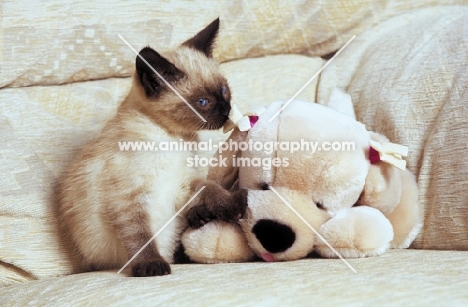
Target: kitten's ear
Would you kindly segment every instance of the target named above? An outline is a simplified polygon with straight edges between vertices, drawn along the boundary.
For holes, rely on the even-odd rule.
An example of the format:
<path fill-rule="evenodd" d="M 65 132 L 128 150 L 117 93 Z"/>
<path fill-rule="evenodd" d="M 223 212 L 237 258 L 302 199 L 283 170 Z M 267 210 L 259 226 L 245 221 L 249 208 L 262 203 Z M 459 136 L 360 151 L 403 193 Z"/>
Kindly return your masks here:
<path fill-rule="evenodd" d="M 219 17 L 212 22 L 205 28 L 198 33 L 193 37 L 182 44 L 182 46 L 186 46 L 202 52 L 208 57 L 212 57 L 212 52 L 213 44 L 218 32 L 219 28 L 219 22 L 220 24 Z"/>
<path fill-rule="evenodd" d="M 170 62 L 150 47 L 146 47 L 141 50 L 136 58 L 136 69 L 139 80 L 144 89 L 147 96 L 152 97 L 157 96 L 165 86 L 164 82 L 157 74 L 157 73 L 165 79 L 169 84 L 183 77 L 184 73 L 178 69 L 175 65 Z"/>

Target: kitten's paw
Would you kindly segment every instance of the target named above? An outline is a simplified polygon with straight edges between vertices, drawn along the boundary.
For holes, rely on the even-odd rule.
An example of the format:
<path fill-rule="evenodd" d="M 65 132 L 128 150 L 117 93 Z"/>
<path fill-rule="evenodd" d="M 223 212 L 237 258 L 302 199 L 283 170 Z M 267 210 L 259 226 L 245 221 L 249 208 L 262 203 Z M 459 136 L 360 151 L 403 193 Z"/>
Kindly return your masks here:
<path fill-rule="evenodd" d="M 210 212 L 205 204 L 201 204 L 203 205 L 198 205 L 191 208 L 188 212 L 186 217 L 190 227 L 195 228 L 199 228 L 214 219 L 214 215 Z"/>
<path fill-rule="evenodd" d="M 171 273 L 170 265 L 165 261 L 163 260 L 155 260 L 153 261 L 137 263 L 132 266 L 132 275 L 135 277 L 145 277 L 158 276 L 167 275 Z"/>
<path fill-rule="evenodd" d="M 232 194 L 231 201 L 231 205 L 227 206 L 227 210 L 225 212 L 225 219 L 232 222 L 236 222 L 241 218 L 244 216 L 247 206 L 247 190 L 243 189 L 240 190 Z"/>

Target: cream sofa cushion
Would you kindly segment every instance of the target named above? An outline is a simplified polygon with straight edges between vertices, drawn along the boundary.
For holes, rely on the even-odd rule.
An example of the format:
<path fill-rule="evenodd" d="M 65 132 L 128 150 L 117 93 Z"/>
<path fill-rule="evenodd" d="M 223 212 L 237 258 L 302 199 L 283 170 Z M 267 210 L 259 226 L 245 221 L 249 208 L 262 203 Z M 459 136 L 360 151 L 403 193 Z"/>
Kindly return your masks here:
<path fill-rule="evenodd" d="M 339 48 L 354 34 L 358 34 L 390 15 L 421 7 L 437 4 L 465 3 L 465 0 L 362 0 L 340 1 L 316 0 L 310 1 L 288 0 L 235 1 L 227 0 L 192 1 L 182 0 L 159 3 L 140 0 L 116 4 L 112 1 L 56 1 L 6 1 L 1 8 L 2 17 L 0 31 L 0 87 L 11 86 L 48 85 L 115 77 L 129 76 L 132 71 L 134 54 L 117 35 L 121 34 L 137 51 L 148 44 L 160 52 L 189 38 L 217 17 L 221 17 L 221 29 L 215 56 L 220 62 L 242 58 L 285 53 L 298 53 L 316 56 L 329 53 Z"/>
<path fill-rule="evenodd" d="M 425 226 L 412 246 L 416 248 L 468 250 L 468 157 L 466 153 L 468 130 L 468 7 L 455 7 L 421 9 L 391 18 L 359 36 L 323 73 L 319 87 L 319 102 L 325 103 L 334 85 L 343 88 L 352 95 L 357 117 L 371 130 L 385 134 L 394 142 L 409 146 L 408 167 L 417 177 L 420 189 L 420 199 L 425 209 Z"/>
<path fill-rule="evenodd" d="M 166 276 L 147 278 L 130 278 L 123 274 L 119 275 L 114 271 L 97 272 L 45 279 L 6 288 L 0 295 L 3 304 L 7 306 L 185 306 L 315 306 L 466 306 L 468 281 L 465 273 L 468 269 L 468 252 L 445 251 L 392 250 L 383 256 L 348 260 L 358 273 L 353 273 L 340 259 L 307 259 L 290 262 L 267 263 L 261 262 L 234 264 L 198 265 L 173 265 L 173 274 Z"/>

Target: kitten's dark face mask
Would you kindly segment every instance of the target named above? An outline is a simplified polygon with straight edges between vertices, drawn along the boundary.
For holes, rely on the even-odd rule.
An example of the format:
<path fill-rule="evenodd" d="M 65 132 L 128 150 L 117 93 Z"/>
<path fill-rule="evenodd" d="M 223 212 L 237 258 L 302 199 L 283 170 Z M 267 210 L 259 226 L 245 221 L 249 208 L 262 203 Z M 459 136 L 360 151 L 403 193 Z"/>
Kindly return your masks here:
<path fill-rule="evenodd" d="M 206 91 L 195 94 L 191 100 L 196 102 L 191 104 L 194 108 L 206 121 L 203 125 L 204 129 L 212 130 L 221 128 L 227 120 L 231 109 L 230 100 L 231 100 L 230 91 L 227 81 L 223 78 L 223 84 Z"/>
<path fill-rule="evenodd" d="M 167 59 L 150 47 L 146 47 L 142 49 L 136 59 L 136 69 L 138 79 L 149 101 L 162 105 L 154 107 L 154 112 L 170 114 L 176 119 L 175 125 L 183 126 L 185 130 L 202 130 L 207 129 L 211 130 L 221 128 L 227 120 L 231 108 L 230 103 L 231 95 L 229 86 L 226 79 L 219 73 L 217 65 L 212 58 L 212 47 L 219 28 L 219 20 L 217 19 L 190 39 L 184 42 L 174 54 L 168 54 Z"/>

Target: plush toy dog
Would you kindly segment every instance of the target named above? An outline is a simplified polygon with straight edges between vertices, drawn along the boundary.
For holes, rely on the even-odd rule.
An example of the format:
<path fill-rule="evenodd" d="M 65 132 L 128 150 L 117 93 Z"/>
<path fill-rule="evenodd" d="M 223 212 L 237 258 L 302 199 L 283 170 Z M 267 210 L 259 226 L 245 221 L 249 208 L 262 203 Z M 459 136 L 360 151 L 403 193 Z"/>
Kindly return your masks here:
<path fill-rule="evenodd" d="M 208 177 L 229 189 L 247 189 L 247 211 L 238 224 L 221 221 L 213 221 L 197 229 L 190 228 L 183 234 L 182 242 L 187 254 L 194 261 L 204 263 L 248 261 L 257 255 L 266 261 L 279 261 L 301 259 L 314 250 L 324 257 L 335 257 L 339 254 L 346 258 L 374 256 L 382 254 L 389 248 L 407 248 L 415 238 L 422 226 L 422 214 L 418 199 L 418 190 L 415 178 L 406 168 L 403 158 L 407 153 L 406 147 L 390 143 L 386 137 L 366 130 L 365 126 L 355 120 L 350 96 L 335 90 L 330 102 L 337 110 L 311 102 L 293 101 L 287 106 L 283 101 L 270 104 L 263 113 L 259 112 L 233 120 L 238 124 L 216 155 L 226 158 L 228 166 L 211 167 Z"/>

